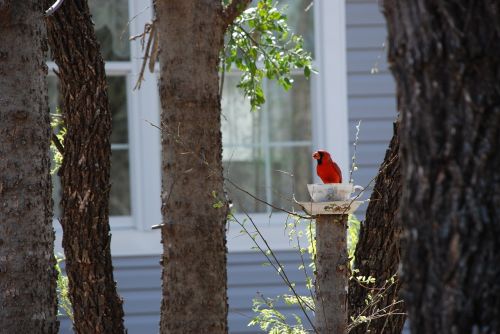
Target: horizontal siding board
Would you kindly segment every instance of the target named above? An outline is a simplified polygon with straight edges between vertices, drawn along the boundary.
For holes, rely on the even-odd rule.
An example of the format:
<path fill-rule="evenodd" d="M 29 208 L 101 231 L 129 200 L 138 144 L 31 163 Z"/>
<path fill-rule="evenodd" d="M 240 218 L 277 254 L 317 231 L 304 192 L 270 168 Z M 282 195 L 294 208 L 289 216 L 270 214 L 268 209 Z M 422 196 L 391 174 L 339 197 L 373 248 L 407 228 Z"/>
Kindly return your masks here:
<path fill-rule="evenodd" d="M 359 96 L 367 96 L 390 95 L 394 95 L 395 89 L 395 83 L 393 78 L 391 74 L 387 73 L 379 73 L 375 74 L 352 74 L 348 76 L 348 97 Z"/>
<path fill-rule="evenodd" d="M 380 10 L 377 1 L 373 1 L 368 3 L 346 3 L 346 20 L 347 26 L 364 25 L 385 25 L 385 20 L 383 15 Z"/>
<path fill-rule="evenodd" d="M 362 166 L 367 166 L 380 165 L 382 162 L 386 152 L 388 145 L 384 143 L 362 143 L 357 146 L 356 161 L 357 165 Z"/>
<path fill-rule="evenodd" d="M 154 267 L 158 267 L 161 258 L 160 254 L 156 256 L 137 256 L 117 257 L 113 258 L 113 266 L 121 270 L 129 268 L 134 269 L 148 268 Z"/>
<path fill-rule="evenodd" d="M 115 264 L 115 271 L 114 275 L 115 279 L 118 283 L 118 289 L 121 291 L 128 291 L 136 289 L 150 289 L 161 285 L 161 270 L 159 264 L 155 267 L 140 268 L 136 269 L 131 269 L 130 267 L 126 269 L 122 269 Z"/>
<path fill-rule="evenodd" d="M 375 96 L 367 98 L 357 97 L 352 97 L 348 99 L 349 115 L 349 121 L 355 121 L 362 120 L 362 123 L 371 120 L 383 119 L 385 121 L 391 121 L 395 119 L 397 113 L 396 100 L 395 96 L 383 97 Z M 350 131 L 354 131 L 351 128 Z"/>
<path fill-rule="evenodd" d="M 120 294 L 124 301 L 124 310 L 127 315 L 142 314 L 148 314 L 153 315 L 159 313 L 161 302 L 161 295 L 160 284 L 153 290 L 145 291 L 141 290 L 131 291 L 125 291 L 127 292 L 120 291 Z"/>
<path fill-rule="evenodd" d="M 362 122 L 361 124 L 358 142 L 360 146 L 362 142 L 363 143 L 374 144 L 377 143 L 384 143 L 388 144 L 392 137 L 393 131 L 393 120 L 389 119 L 383 119 L 381 120 L 371 120 Z M 355 139 L 356 132 L 355 128 L 358 123 L 357 120 L 350 120 L 349 123 L 349 138 L 351 144 Z"/>
<path fill-rule="evenodd" d="M 255 285 L 259 286 L 277 282 L 279 284 L 282 280 L 274 268 L 270 266 L 263 266 L 264 259 L 260 264 L 251 264 L 244 266 L 232 266 L 228 272 L 228 286 L 242 286 Z M 282 264 L 290 281 L 295 282 L 299 282 L 304 280 L 304 273 L 298 270 L 299 263 L 296 261 L 293 263 L 288 263 Z M 299 256 L 297 251 L 296 255 Z M 279 260 L 279 253 L 278 258 Z"/>
<path fill-rule="evenodd" d="M 346 32 L 346 45 L 348 51 L 355 50 L 364 50 L 368 49 L 375 50 L 380 50 L 384 47 L 386 40 L 387 33 L 385 26 L 375 26 L 371 27 L 347 27 Z"/>
<path fill-rule="evenodd" d="M 158 312 L 157 314 L 153 315 L 138 315 L 140 316 L 127 315 L 125 319 L 125 325 L 128 330 L 128 334 L 154 334 L 159 332 L 159 326 L 160 316 Z"/>
<path fill-rule="evenodd" d="M 370 74 L 374 72 L 387 74 L 389 70 L 387 60 L 386 52 L 386 48 L 382 47 L 377 50 L 353 50 L 347 52 L 347 56 L 348 74 Z"/>

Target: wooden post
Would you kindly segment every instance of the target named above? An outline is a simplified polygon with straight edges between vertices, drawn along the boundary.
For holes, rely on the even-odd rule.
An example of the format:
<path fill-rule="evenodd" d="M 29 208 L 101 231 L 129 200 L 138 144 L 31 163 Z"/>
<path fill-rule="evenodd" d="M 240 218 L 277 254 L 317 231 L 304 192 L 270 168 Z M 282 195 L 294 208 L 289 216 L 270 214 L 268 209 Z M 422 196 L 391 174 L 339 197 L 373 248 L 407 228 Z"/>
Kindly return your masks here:
<path fill-rule="evenodd" d="M 316 276 L 315 325 L 317 334 L 346 334 L 348 319 L 347 301 L 348 285 L 347 223 L 349 214 L 354 212 L 362 202 L 358 201 L 336 201 L 332 202 L 299 202 L 305 212 L 316 217 Z"/>
<path fill-rule="evenodd" d="M 348 281 L 348 262 L 346 234 L 348 215 L 329 214 L 331 215 L 319 215 L 316 220 L 316 279 L 315 326 L 318 334 L 345 334 L 348 320 L 347 303 Z"/>

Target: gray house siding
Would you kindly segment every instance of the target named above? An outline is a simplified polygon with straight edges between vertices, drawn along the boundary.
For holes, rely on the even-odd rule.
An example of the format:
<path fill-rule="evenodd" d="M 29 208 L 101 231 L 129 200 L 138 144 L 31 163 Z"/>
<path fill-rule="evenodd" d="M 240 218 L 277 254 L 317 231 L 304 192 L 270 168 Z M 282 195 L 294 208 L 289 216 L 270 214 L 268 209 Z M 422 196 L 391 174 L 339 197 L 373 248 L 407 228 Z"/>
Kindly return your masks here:
<path fill-rule="evenodd" d="M 159 264 L 160 256 L 148 256 L 144 257 L 114 257 L 115 278 L 117 282 L 119 292 L 124 300 L 126 326 L 129 334 L 149 334 L 158 332 L 160 306 L 161 298 L 161 268 Z M 290 293 L 278 275 L 271 266 L 262 266 L 265 261 L 264 256 L 256 252 L 244 252 L 240 253 L 229 253 L 228 258 L 228 286 L 229 308 L 229 333 L 258 333 L 262 332 L 256 327 L 248 327 L 247 324 L 254 315 L 252 308 L 252 298 L 256 297 L 258 293 L 271 298 L 277 295 Z M 285 252 L 277 252 L 277 257 L 284 266 L 289 279 L 296 284 L 299 293 L 307 293 L 305 286 L 305 274 L 298 268 L 301 261 L 297 251 L 287 251 Z M 72 333 L 71 324 L 67 318 L 61 316 L 61 334 Z M 281 307 L 285 315 L 290 316 L 294 313 L 298 315 L 303 315 L 299 307 Z"/>
<path fill-rule="evenodd" d="M 362 120 L 357 149 L 357 163 L 358 169 L 353 175 L 355 184 L 366 186 L 376 175 L 392 136 L 393 122 L 396 116 L 395 83 L 388 69 L 385 44 L 386 40 L 386 30 L 385 21 L 376 0 L 349 0 L 346 4 L 346 31 L 348 82 L 348 110 L 351 151 L 351 157 L 353 153 L 352 146 L 356 132 L 355 127 L 360 119 Z M 357 211 L 357 216 L 362 219 L 365 213 L 366 205 L 364 205 Z M 370 192 L 369 190 L 363 198 L 369 198 Z"/>

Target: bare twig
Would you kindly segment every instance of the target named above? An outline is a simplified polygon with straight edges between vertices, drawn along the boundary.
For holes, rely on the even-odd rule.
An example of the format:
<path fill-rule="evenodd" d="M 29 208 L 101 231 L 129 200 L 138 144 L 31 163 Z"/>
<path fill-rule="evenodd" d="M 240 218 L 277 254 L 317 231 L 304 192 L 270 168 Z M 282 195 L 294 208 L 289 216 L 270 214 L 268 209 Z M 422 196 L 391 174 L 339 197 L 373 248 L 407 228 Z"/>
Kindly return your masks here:
<path fill-rule="evenodd" d="M 312 219 L 315 217 L 313 216 L 305 216 L 276 206 L 266 201 L 261 199 L 235 184 L 234 182 L 229 179 L 225 177 L 224 178 L 225 180 L 234 187 L 238 190 L 246 194 L 256 200 L 276 210 L 284 212 L 289 214 L 290 215 L 304 219 Z"/>
<path fill-rule="evenodd" d="M 354 171 L 357 170 L 356 164 L 357 144 L 359 139 L 359 135 L 361 123 L 361 120 L 359 120 L 357 125 L 356 128 L 356 132 L 355 139 L 353 145 L 354 150 L 352 158 L 352 163 L 350 171 L 349 180 L 350 183 L 354 182 L 352 176 Z"/>
<path fill-rule="evenodd" d="M 144 76 L 145 69 L 149 58 L 149 68 L 150 72 L 154 72 L 154 67 L 157 56 L 159 51 L 157 31 L 156 30 L 156 21 L 155 19 L 150 23 L 145 24 L 143 33 L 130 37 L 130 40 L 140 39 L 143 51 L 144 51 L 143 59 L 141 67 L 137 81 L 133 89 L 140 89 Z M 144 48 L 144 43 L 147 36 L 147 42 Z"/>
<path fill-rule="evenodd" d="M 45 11 L 45 16 L 47 17 L 53 15 L 60 7 L 63 4 L 64 0 L 57 0 L 50 8 Z"/>

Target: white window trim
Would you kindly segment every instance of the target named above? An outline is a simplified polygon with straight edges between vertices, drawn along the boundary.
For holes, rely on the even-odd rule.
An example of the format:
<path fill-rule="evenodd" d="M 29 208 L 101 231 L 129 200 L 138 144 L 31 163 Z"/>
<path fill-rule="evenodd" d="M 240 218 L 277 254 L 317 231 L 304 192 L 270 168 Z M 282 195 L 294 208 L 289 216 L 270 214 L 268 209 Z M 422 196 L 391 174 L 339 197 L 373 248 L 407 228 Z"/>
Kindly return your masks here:
<path fill-rule="evenodd" d="M 112 231 L 112 256 L 126 256 L 157 255 L 162 253 L 161 235 L 160 230 L 151 230 L 150 226 L 161 223 L 160 201 L 161 185 L 161 148 L 159 131 L 148 122 L 159 125 L 159 113 L 160 109 L 156 74 L 145 73 L 145 79 L 141 89 L 128 94 L 129 118 L 129 152 L 130 156 L 132 217 L 111 217 Z M 347 86 L 345 6 L 344 0 L 315 0 L 314 5 L 316 67 L 321 74 L 313 77 L 312 114 L 313 148 L 322 148 L 331 152 L 345 174 L 349 165 L 349 149 L 347 99 Z M 293 249 L 284 228 L 288 216 L 283 213 L 274 213 L 271 217 L 268 213 L 252 214 L 253 220 L 274 250 Z M 129 0 L 129 8 L 130 17 L 135 17 L 130 24 L 130 36 L 142 32 L 145 23 L 151 20 L 152 10 L 151 0 Z M 106 63 L 106 69 L 109 74 L 128 74 L 128 84 L 130 92 L 139 72 L 142 60 L 142 54 L 138 42 L 131 44 L 131 61 L 132 71 L 118 63 Z M 238 252 L 251 251 L 254 246 L 251 238 L 240 234 L 241 228 L 236 224 L 230 224 L 227 236 L 227 243 L 229 252 Z M 61 232 L 59 228 L 56 234 L 56 252 L 61 252 Z M 238 220 L 243 221 L 246 217 L 242 214 L 237 214 Z"/>
<path fill-rule="evenodd" d="M 349 145 L 347 85 L 346 38 L 345 0 L 314 0 L 315 42 L 316 62 L 319 73 L 314 79 L 313 86 L 315 94 L 313 101 L 313 143 L 319 148 L 328 150 L 346 176 L 349 169 Z M 319 178 L 315 174 L 315 182 L 319 182 Z"/>

